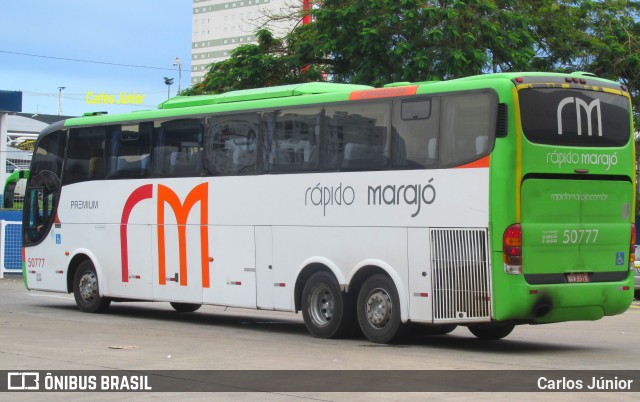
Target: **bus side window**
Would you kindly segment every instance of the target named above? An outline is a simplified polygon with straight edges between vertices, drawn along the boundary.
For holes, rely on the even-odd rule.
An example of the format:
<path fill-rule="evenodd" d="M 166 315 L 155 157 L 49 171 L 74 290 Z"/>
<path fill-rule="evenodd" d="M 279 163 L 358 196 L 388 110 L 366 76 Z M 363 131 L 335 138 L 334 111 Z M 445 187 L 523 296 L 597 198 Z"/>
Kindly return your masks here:
<path fill-rule="evenodd" d="M 202 164 L 203 136 L 203 127 L 200 119 L 181 119 L 163 122 L 160 129 L 156 131 L 158 135 L 156 135 L 153 155 L 155 159 L 154 166 L 154 175 L 164 177 L 176 177 L 197 176 L 201 176 Z M 141 156 L 140 163 L 144 162 Z"/>
<path fill-rule="evenodd" d="M 378 170 L 385 169 L 389 162 L 388 143 L 387 143 L 390 115 L 388 102 L 382 102 L 376 103 L 368 102 L 364 104 L 354 104 L 326 107 L 325 112 L 329 122 L 327 131 L 328 139 L 325 166 L 325 170 Z"/>
<path fill-rule="evenodd" d="M 438 160 L 439 98 L 421 98 L 395 101 L 393 109 L 393 125 L 391 149 L 391 163 L 393 169 L 411 169 L 436 168 Z"/>
<path fill-rule="evenodd" d="M 443 167 L 451 167 L 469 163 L 486 155 L 491 151 L 495 137 L 495 128 L 497 120 L 497 97 L 494 93 L 485 92 L 481 93 L 468 93 L 444 96 L 442 100 L 440 148 L 440 159 Z"/>
<path fill-rule="evenodd" d="M 207 127 L 205 139 L 205 163 L 206 173 L 212 175 L 229 175 L 252 174 L 257 173 L 258 140 L 260 132 L 260 115 L 254 114 L 242 114 L 227 116 L 214 117 L 207 119 Z"/>
<path fill-rule="evenodd" d="M 106 170 L 105 165 L 105 135 L 108 127 L 89 127 L 85 128 L 72 129 L 69 134 L 69 138 L 63 176 L 63 184 L 71 184 L 77 182 L 89 180 L 104 179 Z"/>
<path fill-rule="evenodd" d="M 108 152 L 109 158 L 109 171 L 108 178 L 142 178 L 148 176 L 150 168 L 150 159 L 151 139 L 153 131 L 153 123 L 148 122 L 134 125 L 113 126 L 109 133 L 110 137 L 109 141 L 110 145 Z"/>
<path fill-rule="evenodd" d="M 319 162 L 319 140 L 322 109 L 318 108 L 301 108 L 281 111 L 276 117 L 275 130 L 265 130 L 264 150 L 269 171 L 282 172 L 297 172 L 316 169 Z"/>

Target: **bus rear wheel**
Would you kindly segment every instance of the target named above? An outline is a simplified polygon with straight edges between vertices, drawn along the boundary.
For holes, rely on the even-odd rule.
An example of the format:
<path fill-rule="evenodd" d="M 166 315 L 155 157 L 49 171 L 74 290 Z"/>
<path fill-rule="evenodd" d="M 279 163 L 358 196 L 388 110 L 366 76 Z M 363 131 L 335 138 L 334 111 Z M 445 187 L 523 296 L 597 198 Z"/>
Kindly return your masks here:
<path fill-rule="evenodd" d="M 179 312 L 188 313 L 197 311 L 201 306 L 201 304 L 190 303 L 170 302 L 170 304 L 174 309 L 175 311 Z"/>
<path fill-rule="evenodd" d="M 302 313 L 306 328 L 313 335 L 320 338 L 334 338 L 345 337 L 353 334 L 356 327 L 355 308 L 352 297 L 341 291 L 339 284 L 332 274 L 322 271 L 314 274 L 305 284 L 302 295 Z"/>
<path fill-rule="evenodd" d="M 380 274 L 376 274 L 367 279 L 362 286 L 358 295 L 357 308 L 358 321 L 363 334 L 371 341 L 377 343 L 388 343 L 395 339 L 401 332 L 402 326 L 400 314 L 400 303 L 398 293 L 394 283 L 388 276 Z"/>
<path fill-rule="evenodd" d="M 468 328 L 473 335 L 482 340 L 496 340 L 504 338 L 512 332 L 516 324 L 508 323 L 490 323 L 488 324 L 481 324 L 469 326 Z"/>
<path fill-rule="evenodd" d="M 73 286 L 74 297 L 77 305 L 81 311 L 89 313 L 101 313 L 107 310 L 111 301 L 107 298 L 100 296 L 99 291 L 98 279 L 95 268 L 90 260 L 86 260 L 81 262 L 74 275 Z"/>

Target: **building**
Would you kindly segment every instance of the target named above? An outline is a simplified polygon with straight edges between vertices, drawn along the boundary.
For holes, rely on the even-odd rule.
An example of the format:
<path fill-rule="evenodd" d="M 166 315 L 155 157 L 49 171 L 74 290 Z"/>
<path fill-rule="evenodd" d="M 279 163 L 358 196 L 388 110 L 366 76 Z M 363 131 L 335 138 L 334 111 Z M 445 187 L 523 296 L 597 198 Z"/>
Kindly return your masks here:
<path fill-rule="evenodd" d="M 208 70 L 210 63 L 222 61 L 230 56 L 230 51 L 240 44 L 255 43 L 255 31 L 265 23 L 269 15 L 282 14 L 289 12 L 296 7 L 302 7 L 303 0 L 193 0 L 192 39 L 192 60 L 191 85 L 201 81 Z M 284 33 L 299 21 L 291 20 L 268 26 L 276 35 Z"/>

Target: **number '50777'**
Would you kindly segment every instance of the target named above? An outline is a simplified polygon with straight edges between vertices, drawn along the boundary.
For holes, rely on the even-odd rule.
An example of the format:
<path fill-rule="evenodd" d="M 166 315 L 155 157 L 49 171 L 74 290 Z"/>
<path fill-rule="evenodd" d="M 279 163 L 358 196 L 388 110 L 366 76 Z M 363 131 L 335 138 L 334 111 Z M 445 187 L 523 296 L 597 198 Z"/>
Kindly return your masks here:
<path fill-rule="evenodd" d="M 45 259 L 43 258 L 28 258 L 27 262 L 27 266 L 35 268 L 44 267 L 45 263 Z"/>
<path fill-rule="evenodd" d="M 571 230 L 567 229 L 563 233 L 563 244 L 583 244 L 596 243 L 599 231 L 598 229 L 575 229 Z"/>

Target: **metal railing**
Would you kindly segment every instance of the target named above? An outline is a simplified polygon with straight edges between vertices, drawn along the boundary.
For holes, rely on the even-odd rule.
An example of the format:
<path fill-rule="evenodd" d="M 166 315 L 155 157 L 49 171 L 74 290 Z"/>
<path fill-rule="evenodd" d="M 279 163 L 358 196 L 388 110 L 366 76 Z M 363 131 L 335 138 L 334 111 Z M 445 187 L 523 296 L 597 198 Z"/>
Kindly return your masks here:
<path fill-rule="evenodd" d="M 21 227 L 21 222 L 0 220 L 0 278 L 4 277 L 4 273 L 22 273 L 22 250 Z"/>

